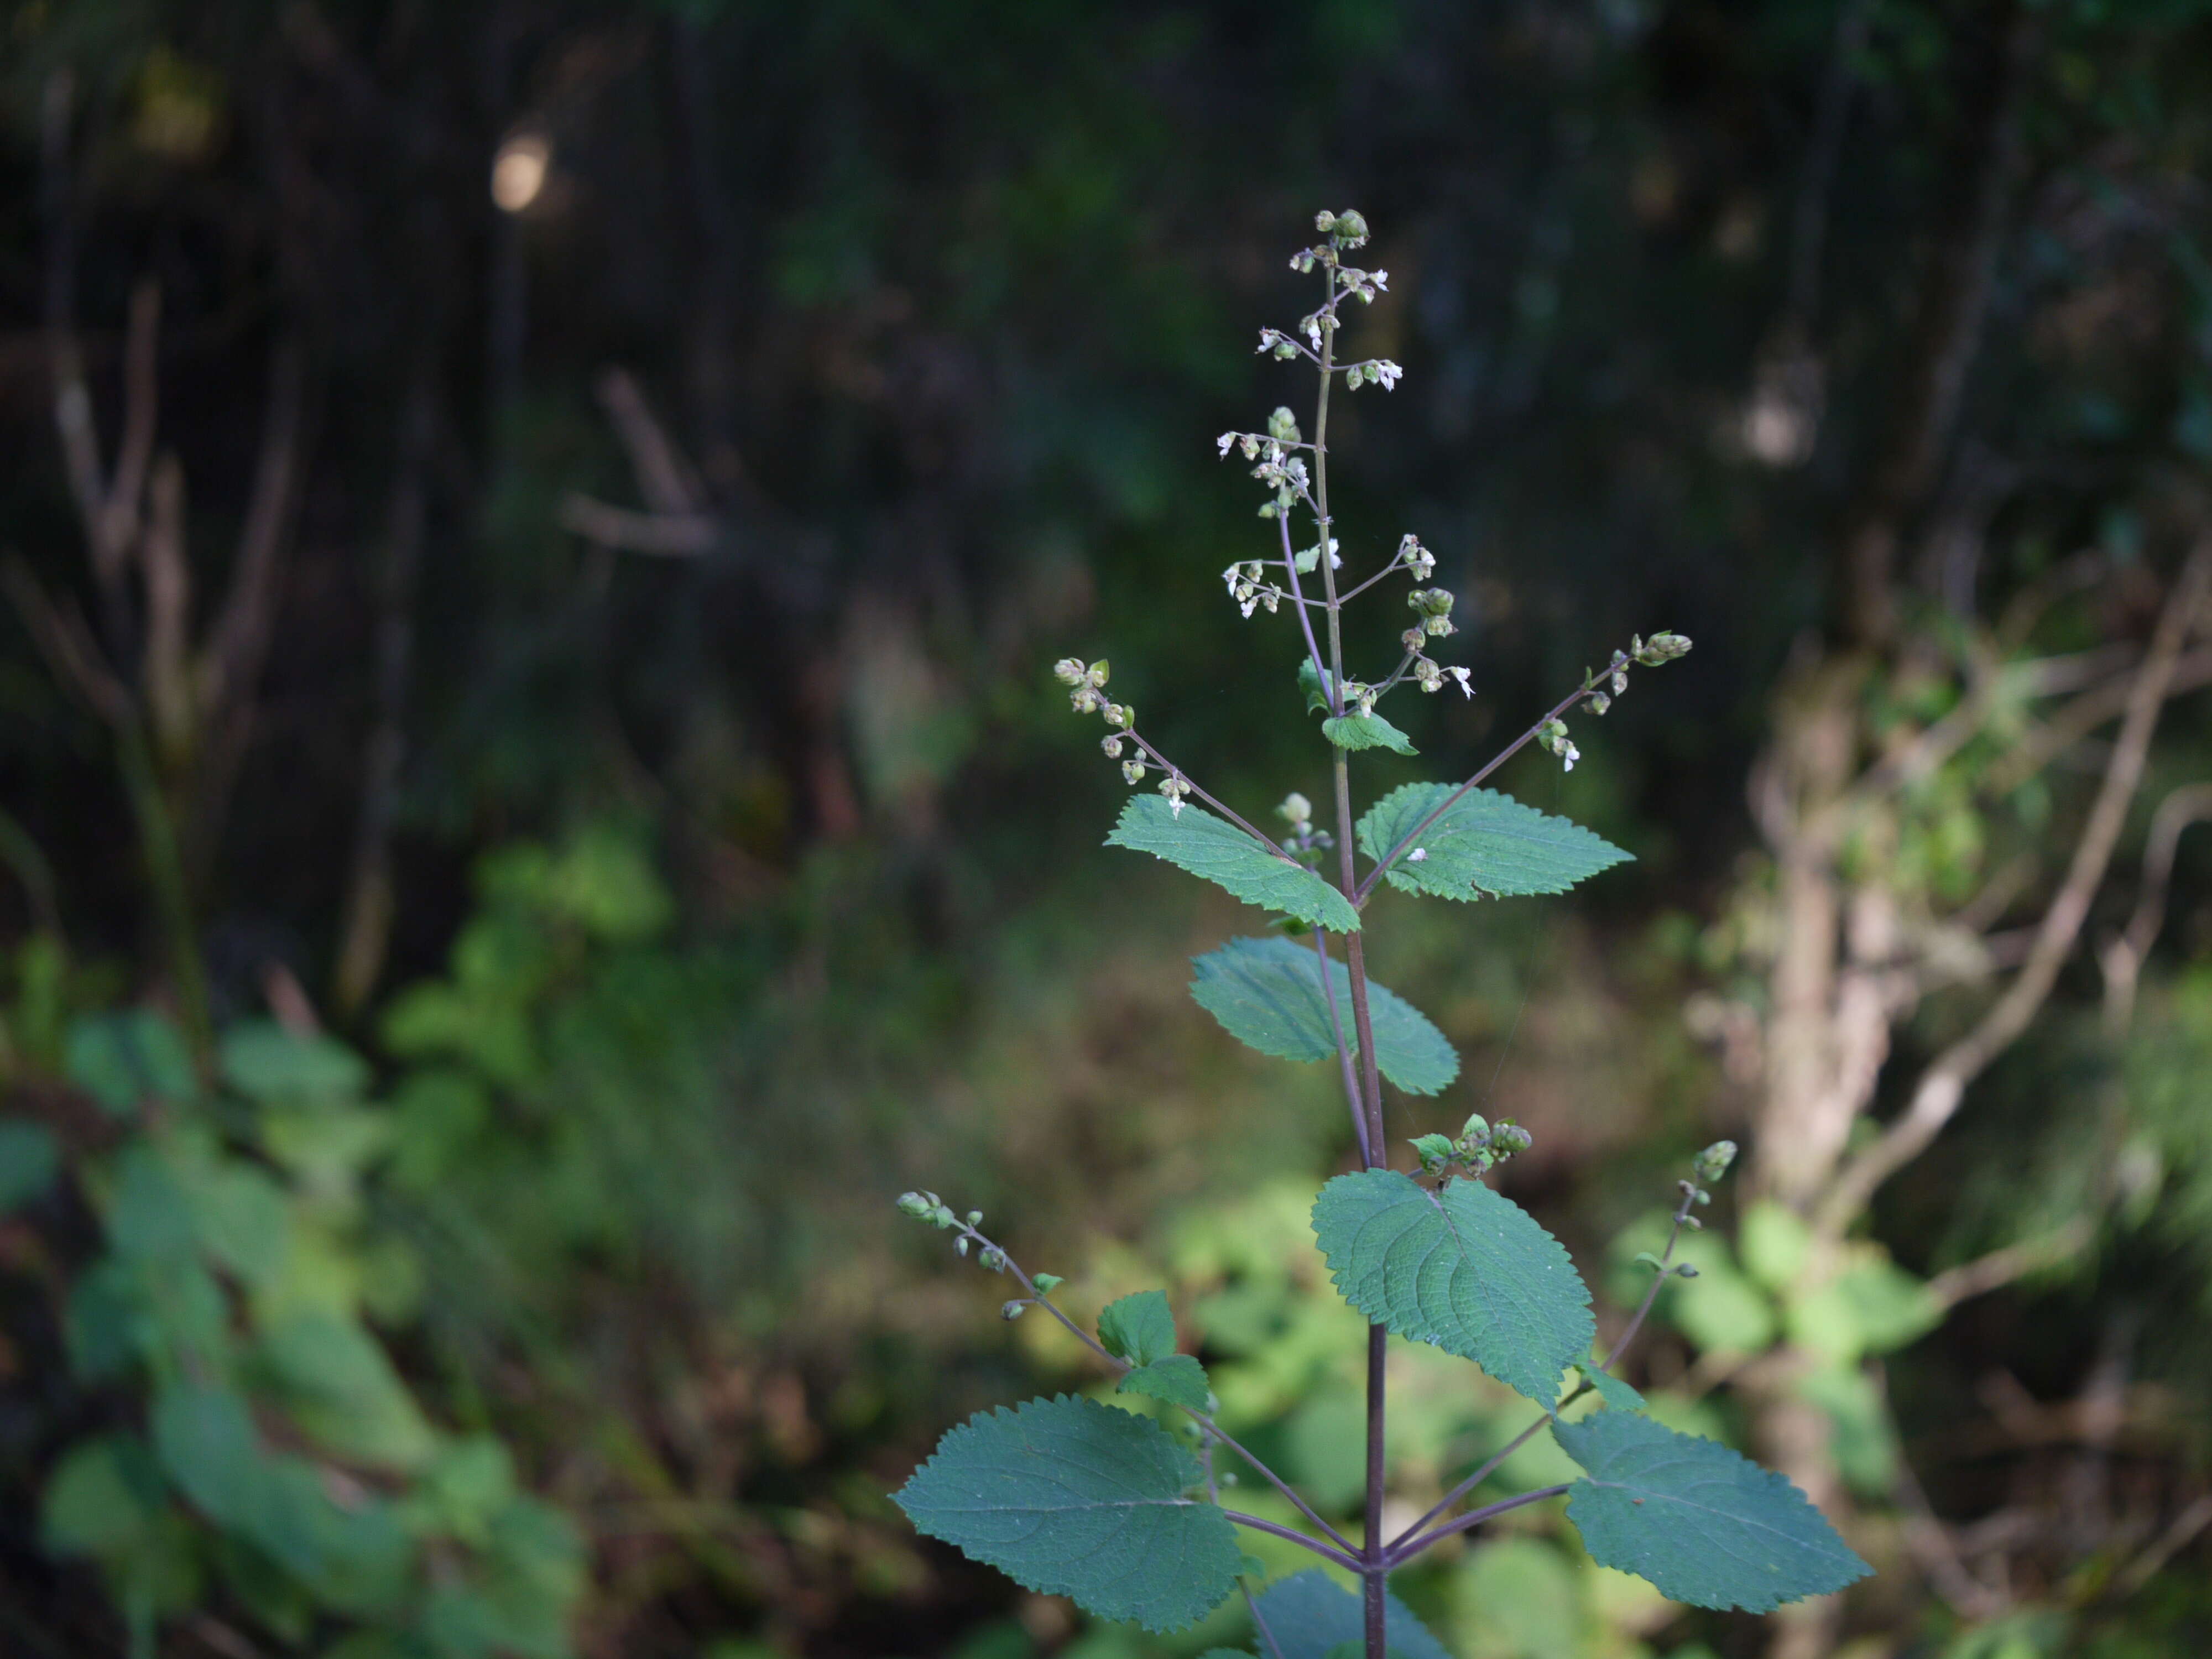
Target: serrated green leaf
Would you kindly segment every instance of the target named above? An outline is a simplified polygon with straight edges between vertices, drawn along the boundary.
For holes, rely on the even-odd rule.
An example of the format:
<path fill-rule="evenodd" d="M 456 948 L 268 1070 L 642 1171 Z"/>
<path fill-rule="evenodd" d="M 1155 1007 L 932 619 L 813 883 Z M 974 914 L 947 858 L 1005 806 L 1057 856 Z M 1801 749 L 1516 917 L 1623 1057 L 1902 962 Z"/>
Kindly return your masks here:
<path fill-rule="evenodd" d="M 1127 1372 L 1117 1384 L 1117 1392 L 1138 1394 L 1202 1413 L 1207 1409 L 1211 1390 L 1208 1376 L 1200 1361 L 1188 1355 L 1170 1354 Z"/>
<path fill-rule="evenodd" d="M 1645 1578 L 1672 1599 L 1709 1608 L 1767 1612 L 1784 1602 L 1834 1591 L 1871 1572 L 1799 1490 L 1782 1475 L 1759 1467 L 1714 1442 L 1680 1434 L 1642 1416 L 1607 1410 L 1574 1424 L 1556 1422 L 1552 1431 L 1558 1443 L 1588 1474 L 1571 1489 L 1568 1513 L 1594 1560 Z"/>
<path fill-rule="evenodd" d="M 1364 1639 L 1364 1620 L 1361 1596 L 1334 1582 L 1323 1571 L 1311 1568 L 1269 1585 L 1255 1600 L 1283 1659 L 1326 1659 L 1339 1645 Z M 1390 1653 L 1401 1659 L 1450 1659 L 1449 1654 L 1394 1594 L 1386 1594 L 1385 1635 Z"/>
<path fill-rule="evenodd" d="M 1607 1407 L 1625 1412 L 1644 1411 L 1647 1402 L 1638 1389 L 1592 1364 L 1585 1364 L 1577 1367 L 1581 1375 Z"/>
<path fill-rule="evenodd" d="M 1335 1037 L 1322 984 L 1319 956 L 1310 945 L 1279 938 L 1232 939 L 1218 950 L 1194 959 L 1192 995 L 1233 1036 L 1261 1053 L 1303 1062 L 1323 1059 L 1336 1053 Z M 1435 1094 L 1458 1076 L 1460 1060 L 1443 1035 L 1428 1018 L 1400 996 L 1370 981 L 1370 1012 L 1380 1069 L 1393 1084 L 1412 1093 Z M 1349 969 L 1331 959 L 1339 1018 L 1355 1056 L 1358 1051 L 1351 1012 Z"/>
<path fill-rule="evenodd" d="M 1343 894 L 1303 866 L 1265 850 L 1253 837 L 1201 808 L 1186 804 L 1178 817 L 1164 797 L 1146 793 L 1131 798 L 1106 842 L 1152 854 L 1219 885 L 1243 901 L 1341 933 L 1358 930 L 1358 914 Z"/>
<path fill-rule="evenodd" d="M 1324 720 L 1322 729 L 1324 736 L 1335 745 L 1351 751 L 1384 747 L 1403 756 L 1414 756 L 1419 752 L 1402 732 L 1380 715 L 1370 714 L 1350 714 Z"/>
<path fill-rule="evenodd" d="M 1098 1324 L 1100 1340 L 1109 1353 L 1141 1367 L 1166 1358 L 1176 1352 L 1176 1336 L 1171 1312 L 1164 1291 L 1154 1290 L 1133 1293 L 1116 1299 L 1101 1310 Z"/>
<path fill-rule="evenodd" d="M 1588 1352 L 1595 1333 L 1588 1293 L 1563 1247 L 1518 1206 L 1475 1181 L 1451 1181 L 1436 1194 L 1398 1171 L 1370 1170 L 1337 1177 L 1325 1185 L 1313 1209 L 1312 1225 L 1340 1291 L 1352 1304 L 1391 1331 L 1473 1360 L 1492 1376 L 1546 1407 L 1557 1398 L 1560 1375 Z"/>
<path fill-rule="evenodd" d="M 920 1531 L 948 1542 L 1039 1593 L 1066 1595 L 1099 1618 L 1134 1620 L 1154 1632 L 1184 1628 L 1211 1611 L 1232 1591 L 1243 1558 L 1231 1526 L 1219 1509 L 1188 1495 L 1204 1474 L 1196 1459 L 1155 1422 L 1093 1401 L 1062 1396 L 977 1415 L 944 1437 L 933 1456 L 894 1498 Z"/>
<path fill-rule="evenodd" d="M 1389 869 L 1384 879 L 1402 890 L 1461 900 L 1565 892 L 1583 879 L 1631 859 L 1631 855 L 1572 822 L 1542 813 L 1497 792 L 1475 789 L 1459 798 Z M 1361 850 L 1378 862 L 1457 787 L 1443 782 L 1406 785 L 1382 799 L 1359 822 L 1357 833 Z"/>

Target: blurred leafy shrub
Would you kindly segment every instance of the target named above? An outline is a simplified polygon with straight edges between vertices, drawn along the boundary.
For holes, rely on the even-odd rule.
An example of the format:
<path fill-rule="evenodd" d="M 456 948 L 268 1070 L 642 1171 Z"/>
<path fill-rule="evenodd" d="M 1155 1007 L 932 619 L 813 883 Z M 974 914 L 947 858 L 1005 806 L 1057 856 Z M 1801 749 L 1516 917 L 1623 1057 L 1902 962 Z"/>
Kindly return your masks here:
<path fill-rule="evenodd" d="M 43 1489 L 39 1535 L 55 1555 L 93 1563 L 126 1620 L 134 1652 L 150 1653 L 159 1620 L 204 1604 L 238 1608 L 288 1644 L 320 1638 L 339 1659 L 562 1659 L 584 1575 L 583 1546 L 567 1517 L 520 1486 L 509 1449 L 495 1436 L 441 1429 L 402 1376 L 378 1328 L 404 1328 L 417 1311 L 422 1283 L 414 1252 L 381 1221 L 369 1189 L 392 1145 L 393 1114 L 369 1101 L 370 1068 L 331 1037 L 252 1021 L 227 1030 L 205 1076 L 173 1025 L 149 1010 L 89 1013 L 68 1024 L 58 1060 L 79 1096 L 35 1095 L 89 1109 L 55 1126 L 22 1115 L 0 1120 L 0 1202 L 53 1232 L 70 1417 L 78 1427 L 53 1460 Z M 43 1015 L 18 1001 L 10 1030 L 33 1036 Z M 36 1064 L 36 1044 L 18 1042 L 16 1060 Z"/>

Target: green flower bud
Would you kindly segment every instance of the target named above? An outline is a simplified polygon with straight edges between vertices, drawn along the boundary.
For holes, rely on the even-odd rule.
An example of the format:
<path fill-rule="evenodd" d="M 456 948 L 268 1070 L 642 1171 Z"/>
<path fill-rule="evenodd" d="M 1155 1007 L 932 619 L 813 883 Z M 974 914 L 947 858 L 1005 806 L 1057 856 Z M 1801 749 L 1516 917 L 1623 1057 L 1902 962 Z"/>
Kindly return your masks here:
<path fill-rule="evenodd" d="M 1724 1176 L 1735 1158 L 1738 1147 L 1732 1140 L 1723 1139 L 1714 1143 L 1701 1151 L 1693 1160 L 1693 1169 L 1699 1182 L 1717 1182 Z"/>
<path fill-rule="evenodd" d="M 1491 1126 L 1480 1113 L 1470 1115 L 1462 1127 L 1461 1139 L 1470 1143 L 1486 1144 L 1492 1134 Z"/>
<path fill-rule="evenodd" d="M 1683 1263 L 1672 1269 L 1679 1276 L 1686 1279 L 1698 1278 L 1698 1271 L 1695 1266 L 1688 1263 Z"/>
<path fill-rule="evenodd" d="M 925 1218 L 931 1215 L 935 1206 L 929 1198 L 918 1192 L 909 1191 L 903 1194 L 896 1200 L 896 1206 L 902 1214 L 913 1218 Z"/>
<path fill-rule="evenodd" d="M 1003 1320 L 1011 1322 L 1022 1317 L 1029 1305 L 1026 1300 L 1008 1300 L 1002 1305 L 1000 1316 Z"/>
<path fill-rule="evenodd" d="M 1294 444 L 1301 441 L 1300 428 L 1292 410 L 1286 406 L 1279 406 L 1270 414 L 1267 422 L 1267 431 L 1270 437 L 1281 443 Z"/>
<path fill-rule="evenodd" d="M 1324 210 L 1317 212 L 1315 217 L 1315 225 L 1317 231 L 1325 234 L 1329 233 L 1336 228 L 1337 222 L 1336 216 L 1328 210 Z"/>
<path fill-rule="evenodd" d="M 1310 802 L 1303 794 L 1294 792 L 1285 797 L 1275 810 L 1284 819 L 1293 826 L 1304 825 L 1310 821 L 1313 809 Z"/>
<path fill-rule="evenodd" d="M 1356 247 L 1364 243 L 1370 235 L 1369 228 L 1364 216 L 1355 210 L 1346 210 L 1336 215 L 1333 225 L 1328 228 L 1342 245 L 1348 247 Z"/>
<path fill-rule="evenodd" d="M 1103 687 L 1108 682 L 1110 672 L 1109 665 L 1107 660 L 1102 659 L 1090 665 L 1085 675 L 1085 681 L 1093 687 Z"/>
<path fill-rule="evenodd" d="M 1054 665 L 1054 673 L 1062 684 L 1073 686 L 1084 684 L 1085 668 L 1079 659 L 1070 658 L 1061 659 Z"/>

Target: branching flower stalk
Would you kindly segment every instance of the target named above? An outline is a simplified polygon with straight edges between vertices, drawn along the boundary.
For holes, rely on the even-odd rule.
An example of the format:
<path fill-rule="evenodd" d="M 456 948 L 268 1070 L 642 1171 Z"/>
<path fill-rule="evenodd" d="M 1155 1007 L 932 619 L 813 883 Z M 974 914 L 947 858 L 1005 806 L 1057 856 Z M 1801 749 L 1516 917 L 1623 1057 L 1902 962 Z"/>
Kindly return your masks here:
<path fill-rule="evenodd" d="M 1370 235 L 1361 215 L 1319 214 L 1320 240 L 1291 256 L 1295 270 L 1323 276 L 1323 300 L 1291 330 L 1263 329 L 1261 351 L 1313 367 L 1318 380 L 1310 441 L 1286 406 L 1257 430 L 1222 433 L 1218 453 L 1240 452 L 1263 489 L 1279 556 L 1232 562 L 1220 578 L 1241 615 L 1296 618 L 1299 687 L 1330 748 L 1331 813 L 1293 792 L 1275 810 L 1289 833 L 1270 836 L 1201 787 L 1139 732 L 1134 709 L 1109 697 L 1110 665 L 1070 657 L 1054 665 L 1076 712 L 1103 720 L 1103 750 L 1133 787 L 1159 771 L 1157 794 L 1133 794 L 1109 842 L 1158 855 L 1276 915 L 1279 930 L 1200 957 L 1194 995 L 1233 1036 L 1274 1056 L 1338 1061 L 1359 1165 L 1322 1187 L 1312 1224 L 1340 1292 L 1368 1318 L 1365 1472 L 1358 1543 L 1223 1428 L 1203 1364 L 1181 1351 L 1164 1291 L 1144 1291 L 1102 1309 L 1095 1335 L 1052 1300 L 1061 1279 L 1026 1273 L 1003 1249 L 930 1192 L 902 1196 L 904 1212 L 954 1234 L 957 1251 L 1020 1283 L 1008 1320 L 1041 1306 L 1109 1369 L 1115 1395 L 1147 1399 L 1188 1418 L 1200 1456 L 1152 1420 L 1092 1399 L 1064 1396 L 976 1418 L 950 1433 L 897 1498 L 919 1527 L 1042 1591 L 1067 1595 L 1097 1614 L 1169 1630 L 1193 1623 L 1241 1587 L 1263 1653 L 1277 1650 L 1268 1606 L 1381 1659 L 1411 1619 L 1388 1593 L 1388 1575 L 1442 1540 L 1559 1496 L 1597 1560 L 1642 1574 L 1679 1600 L 1756 1610 L 1838 1589 L 1867 1571 L 1796 1491 L 1715 1443 L 1674 1433 L 1643 1414 L 1641 1396 L 1611 1375 L 1669 1279 L 1694 1274 L 1673 1253 L 1736 1150 L 1719 1142 L 1696 1158 L 1644 1300 L 1600 1361 L 1588 1294 L 1559 1242 L 1483 1179 L 1530 1142 L 1518 1125 L 1468 1116 L 1458 1133 L 1414 1136 L 1415 1172 L 1389 1164 L 1382 1084 L 1433 1096 L 1457 1077 L 1459 1060 L 1432 1023 L 1368 975 L 1363 916 L 1378 886 L 1459 902 L 1562 891 L 1628 856 L 1586 830 L 1481 787 L 1503 763 L 1533 742 L 1571 770 L 1580 757 L 1566 717 L 1605 714 L 1632 676 L 1686 654 L 1691 641 L 1670 632 L 1635 637 L 1463 782 L 1406 785 L 1355 814 L 1350 760 L 1360 750 L 1416 750 L 1378 707 L 1405 685 L 1474 695 L 1470 670 L 1428 655 L 1455 632 L 1453 593 L 1432 584 L 1437 558 L 1410 532 L 1383 566 L 1340 590 L 1343 545 L 1328 506 L 1332 392 L 1395 386 L 1403 371 L 1389 359 L 1337 360 L 1345 305 L 1387 293 L 1388 274 L 1346 263 Z M 1412 1525 L 1386 1538 L 1388 1341 L 1395 1334 L 1465 1358 L 1538 1403 L 1543 1413 Z M 1412 623 L 1396 635 L 1396 665 L 1371 682 L 1347 669 L 1346 607 L 1394 576 L 1404 576 Z M 1517 1492 L 1453 1516 L 1529 1437 L 1547 1429 L 1586 1474 L 1580 1481 Z M 1357 1597 L 1302 1575 L 1253 1591 L 1258 1562 L 1229 1541 L 1239 1526 L 1291 1543 L 1353 1577 Z M 1241 1457 L 1304 1522 L 1304 1528 L 1222 1506 L 1217 1449 Z M 1567 1419 L 1592 1394 L 1601 1409 Z"/>

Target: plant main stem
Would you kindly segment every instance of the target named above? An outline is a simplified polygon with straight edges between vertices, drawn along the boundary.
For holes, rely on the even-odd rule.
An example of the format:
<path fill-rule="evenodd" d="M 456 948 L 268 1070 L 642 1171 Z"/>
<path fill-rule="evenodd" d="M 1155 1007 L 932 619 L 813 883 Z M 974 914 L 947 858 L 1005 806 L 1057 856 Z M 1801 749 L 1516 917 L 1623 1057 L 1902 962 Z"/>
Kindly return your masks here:
<path fill-rule="evenodd" d="M 1361 1554 L 1364 1592 L 1364 1632 L 1366 1659 L 1387 1659 L 1385 1589 L 1388 1560 L 1382 1517 L 1386 1473 L 1387 1333 L 1381 1325 L 1370 1325 L 1368 1342 L 1364 1533 Z M 1327 605 L 1332 714 L 1340 718 L 1345 712 L 1340 600 L 1334 577 L 1327 472 L 1327 434 L 1335 330 L 1323 330 L 1315 436 L 1315 505 L 1319 525 L 1317 568 L 1322 574 Z M 1367 1168 L 1382 1168 L 1387 1162 L 1382 1117 L 1379 1078 L 1364 964 L 1364 934 L 1356 931 L 1345 935 L 1353 1023 L 1359 1049 L 1359 1098 L 1352 1103 L 1365 1123 L 1364 1161 Z M 1334 750 L 1334 776 L 1341 885 L 1347 898 L 1358 902 L 1347 754 L 1340 746 Z M 1326 269 L 1329 307 L 1336 298 L 1337 272 L 1333 262 Z"/>

